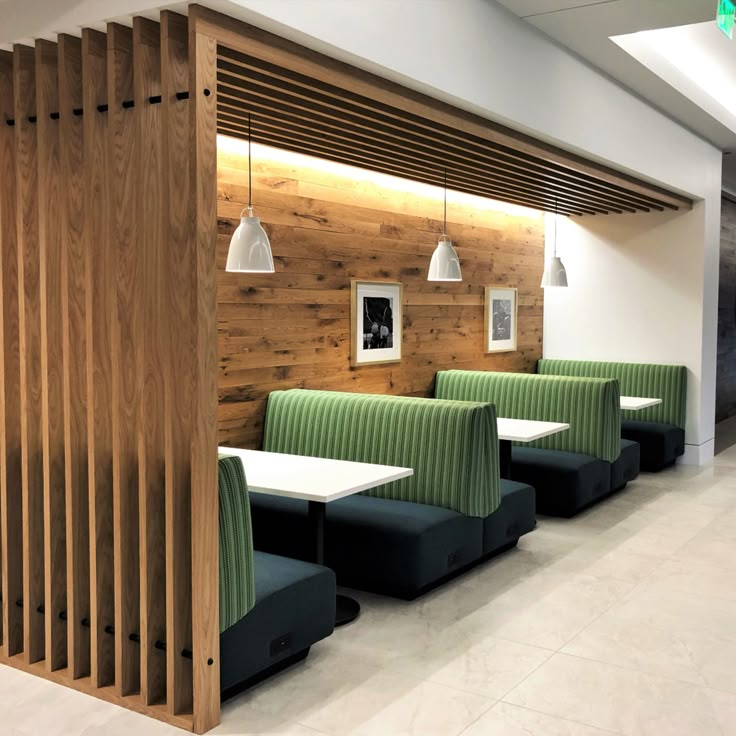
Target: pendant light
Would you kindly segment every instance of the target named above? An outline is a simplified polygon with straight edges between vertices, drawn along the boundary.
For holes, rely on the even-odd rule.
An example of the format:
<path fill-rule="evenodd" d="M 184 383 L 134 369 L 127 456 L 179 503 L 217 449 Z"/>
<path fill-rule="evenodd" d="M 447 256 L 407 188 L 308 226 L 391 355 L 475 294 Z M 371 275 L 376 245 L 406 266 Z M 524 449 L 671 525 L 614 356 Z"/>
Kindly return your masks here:
<path fill-rule="evenodd" d="M 241 212 L 241 220 L 231 239 L 226 265 L 226 271 L 230 272 L 251 273 L 273 273 L 275 269 L 269 239 L 258 218 L 254 216 L 252 202 L 251 140 L 251 117 L 249 113 L 248 121 L 248 207 Z"/>
<path fill-rule="evenodd" d="M 447 234 L 447 173 L 445 169 L 444 174 L 444 210 L 443 233 L 432 256 L 427 281 L 444 281 L 449 282 L 462 281 L 461 269 L 458 256 Z"/>
<path fill-rule="evenodd" d="M 548 262 L 545 268 L 541 284 L 541 287 L 567 287 L 568 284 L 566 271 L 561 259 L 557 255 L 557 230 L 558 208 L 558 201 L 555 197 L 554 241 L 553 252 L 553 256 Z"/>

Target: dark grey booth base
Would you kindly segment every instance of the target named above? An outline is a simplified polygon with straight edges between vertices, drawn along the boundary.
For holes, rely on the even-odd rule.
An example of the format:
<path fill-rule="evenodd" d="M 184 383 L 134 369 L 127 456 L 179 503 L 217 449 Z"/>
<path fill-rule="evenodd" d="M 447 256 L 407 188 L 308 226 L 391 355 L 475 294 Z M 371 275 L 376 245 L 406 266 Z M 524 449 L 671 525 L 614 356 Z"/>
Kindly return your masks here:
<path fill-rule="evenodd" d="M 220 637 L 220 673 L 222 698 L 226 699 L 306 657 L 311 646 L 332 633 L 335 625 L 336 581 L 333 571 L 319 565 L 256 551 L 254 562 L 256 582 L 256 606 L 235 624 L 224 631 Z"/>
<path fill-rule="evenodd" d="M 611 464 L 611 492 L 622 490 L 626 486 L 629 481 L 633 480 L 638 476 L 640 467 L 640 447 L 638 443 L 630 440 L 621 439 L 621 453 L 618 459 Z"/>
<path fill-rule="evenodd" d="M 525 485 L 502 480 L 502 496 L 500 508 L 486 519 L 472 518 L 447 509 L 426 505 L 357 495 L 328 504 L 326 509 L 325 564 L 336 572 L 338 583 L 348 587 L 411 600 L 464 571 L 481 560 L 515 544 L 520 536 L 532 530 L 535 524 L 534 490 Z M 307 502 L 253 493 L 250 497 L 255 548 L 299 559 L 310 559 Z"/>
<path fill-rule="evenodd" d="M 684 455 L 685 445 L 685 431 L 673 425 L 651 422 L 626 420 L 622 422 L 622 437 L 628 440 L 635 441 L 640 445 L 641 457 L 641 470 L 648 472 L 657 472 L 675 463 L 678 457 Z"/>

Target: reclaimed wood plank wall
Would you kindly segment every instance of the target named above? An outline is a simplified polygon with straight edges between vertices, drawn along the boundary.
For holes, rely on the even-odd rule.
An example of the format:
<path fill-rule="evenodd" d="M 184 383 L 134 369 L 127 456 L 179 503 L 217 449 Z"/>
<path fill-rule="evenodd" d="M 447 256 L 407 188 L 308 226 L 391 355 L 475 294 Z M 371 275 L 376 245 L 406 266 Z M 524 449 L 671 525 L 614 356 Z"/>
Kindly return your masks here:
<path fill-rule="evenodd" d="M 196 31 L 197 9 L 188 18 L 165 11 L 159 21 L 135 17 L 132 28 L 111 23 L 104 33 L 85 28 L 80 38 L 64 35 L 0 53 L 0 342 L 0 546 L 2 601 L 0 662 L 32 673 L 195 732 L 204 732 L 219 723 L 217 493 L 215 286 L 216 179 L 215 40 Z"/>
<path fill-rule="evenodd" d="M 218 267 L 219 442 L 247 448 L 260 448 L 266 399 L 270 391 L 295 387 L 430 396 L 437 369 L 451 368 L 533 372 L 542 351 L 543 292 L 539 285 L 543 271 L 544 225 L 542 213 L 465 196 L 460 204 L 451 193 L 448 209 L 448 230 L 461 258 L 464 282 L 456 284 L 426 282 L 429 261 L 442 228 L 441 190 L 367 174 L 300 156 L 254 145 L 253 176 L 255 214 L 260 217 L 270 237 L 277 273 L 261 275 L 227 273 L 224 269 L 230 237 L 247 200 L 247 148 L 244 142 L 222 136 L 218 138 Z M 350 368 L 350 291 L 351 279 L 395 280 L 404 283 L 403 360 L 398 364 Z M 483 297 L 486 284 L 518 287 L 518 351 L 485 355 Z"/>

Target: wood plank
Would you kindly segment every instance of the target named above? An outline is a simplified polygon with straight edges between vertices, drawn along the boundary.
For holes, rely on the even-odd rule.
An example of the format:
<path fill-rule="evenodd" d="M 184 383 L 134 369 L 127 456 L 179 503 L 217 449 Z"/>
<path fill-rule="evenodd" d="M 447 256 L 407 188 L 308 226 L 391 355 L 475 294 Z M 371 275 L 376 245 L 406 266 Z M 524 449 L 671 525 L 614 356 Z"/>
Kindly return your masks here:
<path fill-rule="evenodd" d="M 86 28 L 82 34 L 83 82 L 84 109 L 92 112 L 83 116 L 84 136 L 84 227 L 86 316 L 87 414 L 90 545 L 90 659 L 91 681 L 95 687 L 110 687 L 115 681 L 115 657 L 114 638 L 105 632 L 105 628 L 114 625 L 115 613 L 113 551 L 112 415 L 112 376 L 111 343 L 112 317 L 115 301 L 115 262 L 110 235 L 108 193 L 109 177 L 108 115 L 97 112 L 97 106 L 107 104 L 107 40 L 105 34 Z"/>
<path fill-rule="evenodd" d="M 130 636 L 139 634 L 140 618 L 140 601 L 138 477 L 138 414 L 140 395 L 140 378 L 136 363 L 139 340 L 142 334 L 139 285 L 141 277 L 137 222 L 135 216 L 137 169 L 135 115 L 123 103 L 134 99 L 133 78 L 133 46 L 131 29 L 111 22 L 107 28 L 108 56 L 108 169 L 110 178 L 109 195 L 109 235 L 114 246 L 116 297 L 112 318 L 112 407 L 115 597 L 115 685 L 119 694 L 124 696 L 140 691 L 140 647 Z"/>
<path fill-rule="evenodd" d="M 2 576 L 2 635 L 3 651 L 6 656 L 15 655 L 23 651 L 23 613 L 14 603 L 23 598 L 23 541 L 21 433 L 20 347 L 17 216 L 16 187 L 15 136 L 13 128 L 0 124 L 0 171 L 6 172 L 0 192 L 0 341 L 2 347 L 2 359 L 0 363 L 0 505 Z M 13 58 L 10 52 L 0 52 L 0 120 L 14 118 Z"/>
<path fill-rule="evenodd" d="M 26 662 L 35 663 L 45 658 L 45 621 L 38 611 L 44 604 L 44 480 L 42 407 L 40 268 L 38 206 L 38 152 L 35 120 L 36 106 L 35 55 L 33 48 L 17 45 L 13 49 L 14 81 L 18 251 L 21 399 L 22 472 L 23 490 L 23 601 L 24 655 Z"/>
<path fill-rule="evenodd" d="M 191 476 L 192 407 L 188 391 L 194 380 L 191 363 L 195 344 L 191 330 L 182 328 L 191 322 L 190 294 L 180 286 L 190 282 L 195 267 L 189 223 L 190 151 L 190 101 L 176 99 L 176 93 L 189 88 L 188 41 L 188 23 L 185 17 L 165 10 L 161 16 L 163 124 L 166 135 L 164 150 L 164 202 L 167 213 L 164 252 L 169 265 L 169 277 L 166 284 L 167 322 L 165 401 L 166 431 L 166 518 L 167 702 L 170 713 L 192 713 L 192 664 L 179 653 L 192 642 Z"/>
<path fill-rule="evenodd" d="M 66 485 L 67 589 L 68 668 L 74 678 L 90 675 L 90 628 L 82 625 L 82 619 L 89 620 L 90 613 L 89 522 L 89 495 L 87 426 L 86 303 L 86 277 L 83 121 L 72 111 L 83 108 L 81 39 L 63 34 L 58 37 L 59 65 L 59 104 L 60 162 L 65 184 L 61 189 L 62 283 L 62 308 L 64 371 L 64 431 L 66 443 Z"/>
<path fill-rule="evenodd" d="M 39 39 L 35 46 L 36 74 L 38 157 L 38 188 L 41 315 L 42 420 L 43 428 L 45 569 L 46 664 L 52 671 L 67 665 L 67 626 L 62 616 L 67 609 L 66 530 L 66 453 L 64 427 L 64 374 L 62 280 L 61 195 L 62 184 L 60 158 L 59 120 L 50 117 L 59 110 L 58 49 L 56 44 Z"/>
<path fill-rule="evenodd" d="M 135 111 L 137 142 L 135 167 L 138 173 L 135 208 L 140 252 L 140 300 L 142 333 L 138 335 L 138 372 L 142 379 L 138 420 L 139 483 L 141 697 L 148 704 L 165 703 L 167 662 L 163 653 L 155 648 L 156 641 L 166 641 L 165 478 L 165 433 L 164 344 L 170 328 L 165 323 L 164 290 L 168 274 L 164 246 L 167 234 L 164 230 L 162 105 L 149 103 L 149 98 L 161 95 L 161 56 L 159 23 L 135 16 L 133 23 L 134 86 L 136 105 Z"/>
<path fill-rule="evenodd" d="M 191 320 L 196 332 L 195 355 L 195 380 L 193 388 L 192 485 L 192 597 L 194 602 L 192 621 L 194 730 L 199 734 L 213 728 L 220 720 L 219 635 L 219 584 L 214 572 L 218 564 L 217 434 L 216 279 L 217 196 L 216 175 L 216 40 L 195 31 L 199 10 L 190 7 L 189 27 L 191 178 L 190 182 L 192 223 L 191 241 L 196 255 L 196 268 L 191 271 L 188 287 L 195 299 L 196 311 Z"/>

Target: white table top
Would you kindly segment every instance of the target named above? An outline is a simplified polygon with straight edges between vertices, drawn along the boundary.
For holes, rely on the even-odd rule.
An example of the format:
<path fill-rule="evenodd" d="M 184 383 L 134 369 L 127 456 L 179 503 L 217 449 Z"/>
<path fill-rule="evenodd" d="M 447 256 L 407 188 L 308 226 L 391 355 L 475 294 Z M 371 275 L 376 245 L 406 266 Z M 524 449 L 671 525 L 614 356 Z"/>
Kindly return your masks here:
<path fill-rule="evenodd" d="M 629 410 L 638 411 L 653 406 L 658 405 L 662 403 L 662 399 L 658 398 L 646 398 L 640 397 L 620 396 L 620 406 L 622 410 Z"/>
<path fill-rule="evenodd" d="M 327 503 L 396 480 L 413 475 L 414 469 L 374 464 L 258 451 L 227 447 L 218 447 L 218 453 L 239 456 L 243 463 L 249 491 L 273 495 Z"/>
<path fill-rule="evenodd" d="M 506 440 L 522 442 L 530 442 L 541 438 L 547 436 L 568 430 L 571 426 L 566 423 L 520 419 L 504 418 L 498 417 L 497 424 L 499 440 Z"/>

